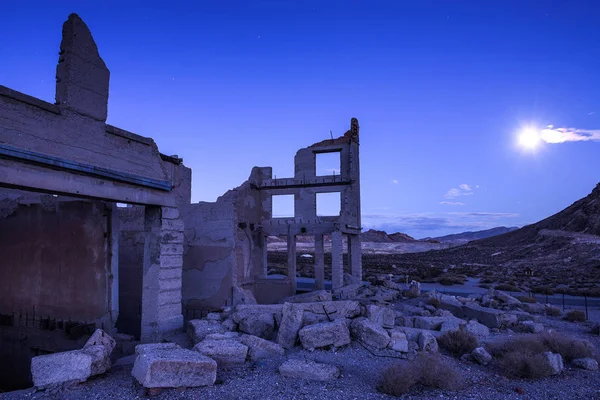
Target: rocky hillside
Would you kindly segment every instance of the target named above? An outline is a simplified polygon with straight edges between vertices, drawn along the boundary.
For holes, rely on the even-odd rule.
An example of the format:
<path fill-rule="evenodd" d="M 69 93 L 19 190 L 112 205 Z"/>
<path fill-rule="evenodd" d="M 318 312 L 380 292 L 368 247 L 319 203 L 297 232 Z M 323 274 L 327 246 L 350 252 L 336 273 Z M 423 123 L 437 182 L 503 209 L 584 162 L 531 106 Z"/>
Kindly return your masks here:
<path fill-rule="evenodd" d="M 400 271 L 418 276 L 448 273 L 475 276 L 485 276 L 489 283 L 512 281 L 533 287 L 547 285 L 553 287 L 560 285 L 595 288 L 599 291 L 600 275 L 600 184 L 589 195 L 561 211 L 537 223 L 529 225 L 511 232 L 443 250 L 409 254 L 391 255 L 385 259 L 368 261 L 366 267 L 382 273 L 386 265 L 395 264 Z M 533 271 L 533 277 L 526 276 L 526 272 Z"/>
<path fill-rule="evenodd" d="M 476 240 L 483 239 L 496 236 L 514 231 L 520 228 L 516 227 L 496 227 L 490 229 L 478 231 L 471 231 L 454 234 L 438 237 L 432 239 L 442 243 L 465 243 Z"/>

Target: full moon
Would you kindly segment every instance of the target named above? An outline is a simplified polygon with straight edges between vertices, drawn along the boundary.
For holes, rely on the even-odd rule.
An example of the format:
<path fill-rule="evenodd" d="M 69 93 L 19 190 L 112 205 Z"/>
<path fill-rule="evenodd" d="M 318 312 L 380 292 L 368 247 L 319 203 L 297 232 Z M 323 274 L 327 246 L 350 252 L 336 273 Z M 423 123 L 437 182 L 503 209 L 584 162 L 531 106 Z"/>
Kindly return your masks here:
<path fill-rule="evenodd" d="M 537 147 L 540 142 L 541 138 L 540 139 L 540 134 L 536 129 L 532 128 L 524 128 L 519 135 L 519 144 L 523 147 L 529 149 L 533 149 Z"/>

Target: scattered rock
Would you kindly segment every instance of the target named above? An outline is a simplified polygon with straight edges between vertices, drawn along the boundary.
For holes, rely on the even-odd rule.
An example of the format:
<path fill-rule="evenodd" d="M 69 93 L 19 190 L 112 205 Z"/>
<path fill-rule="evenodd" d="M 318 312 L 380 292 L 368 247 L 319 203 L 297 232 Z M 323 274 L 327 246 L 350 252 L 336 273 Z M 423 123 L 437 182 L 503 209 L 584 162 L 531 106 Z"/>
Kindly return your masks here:
<path fill-rule="evenodd" d="M 260 338 L 256 336 L 248 335 L 243 335 L 240 340 L 244 345 L 248 346 L 248 354 L 251 361 L 256 361 L 284 355 L 285 351 L 282 346 L 276 343 Z"/>
<path fill-rule="evenodd" d="M 537 303 L 521 303 L 521 308 L 525 311 L 532 314 L 545 314 L 545 307 L 543 304 Z"/>
<path fill-rule="evenodd" d="M 111 366 L 111 355 L 116 345 L 116 341 L 109 335 L 101 329 L 97 329 L 88 340 L 81 351 L 92 357 L 91 376 L 102 374 L 109 370 Z"/>
<path fill-rule="evenodd" d="M 539 333 L 544 331 L 544 325 L 530 321 L 523 321 L 519 323 L 518 327 L 520 331 L 527 333 Z"/>
<path fill-rule="evenodd" d="M 464 318 L 478 320 L 481 324 L 485 325 L 489 328 L 497 328 L 506 327 L 516 323 L 517 319 L 515 315 L 510 314 L 494 309 L 480 306 L 474 303 L 467 303 L 462 308 L 462 313 Z"/>
<path fill-rule="evenodd" d="M 438 344 L 436 338 L 430 333 L 426 332 L 422 332 L 418 338 L 418 344 L 421 351 L 427 352 L 434 353 L 438 352 Z"/>
<path fill-rule="evenodd" d="M 190 320 L 187 325 L 187 331 L 188 335 L 194 344 L 199 342 L 205 339 L 208 334 L 217 333 L 224 333 L 228 330 L 221 324 L 219 322 L 207 320 L 197 320 Z"/>
<path fill-rule="evenodd" d="M 392 309 L 375 305 L 368 305 L 366 308 L 366 314 L 368 319 L 384 327 L 393 327 L 395 324 L 395 320 L 396 314 Z"/>
<path fill-rule="evenodd" d="M 470 320 L 465 326 L 465 330 L 479 337 L 488 337 L 490 334 L 490 329 L 486 326 L 482 324 L 481 324 L 475 320 Z"/>
<path fill-rule="evenodd" d="M 434 330 L 440 330 L 440 329 L 444 323 L 448 324 L 457 325 L 461 325 L 465 323 L 464 321 L 458 318 L 451 316 L 453 317 L 415 317 L 414 322 L 414 327 L 419 329 Z"/>
<path fill-rule="evenodd" d="M 318 291 L 313 291 L 306 293 L 304 293 L 286 298 L 284 302 L 291 303 L 304 303 L 317 302 L 332 301 L 332 297 L 331 293 L 325 290 L 316 290 Z"/>
<path fill-rule="evenodd" d="M 479 348 L 474 349 L 471 353 L 472 358 L 480 364 L 485 366 L 489 364 L 492 360 L 492 356 L 482 347 L 477 347 Z"/>
<path fill-rule="evenodd" d="M 339 319 L 332 322 L 324 322 L 306 326 L 299 331 L 299 338 L 304 348 L 311 351 L 317 348 L 330 346 L 339 347 L 350 344 L 351 340 L 347 321 Z"/>
<path fill-rule="evenodd" d="M 241 335 L 237 332 L 226 332 L 224 333 L 220 333 L 208 334 L 205 338 L 205 340 L 223 340 L 238 339 Z"/>
<path fill-rule="evenodd" d="M 510 295 L 502 291 L 494 290 L 494 297 L 500 301 L 506 304 L 511 305 L 522 305 L 521 301 Z"/>
<path fill-rule="evenodd" d="M 207 314 L 206 319 L 209 320 L 220 322 L 221 322 L 222 318 L 220 313 L 212 312 Z"/>
<path fill-rule="evenodd" d="M 253 305 L 257 304 L 254 294 L 248 289 L 244 289 L 238 286 L 233 286 L 233 304 L 235 305 L 244 304 Z"/>
<path fill-rule="evenodd" d="M 298 338 L 298 333 L 302 326 L 304 309 L 298 304 L 286 303 L 283 307 L 283 317 L 278 331 L 277 342 L 284 348 L 290 348 L 294 347 Z"/>
<path fill-rule="evenodd" d="M 579 368 L 587 370 L 594 371 L 598 370 L 599 368 L 598 362 L 595 359 L 591 358 L 580 358 L 582 359 L 577 359 L 573 360 L 573 365 L 574 365 Z"/>
<path fill-rule="evenodd" d="M 240 320 L 238 327 L 239 331 L 245 333 L 263 338 L 269 338 L 273 335 L 275 328 L 275 322 L 272 314 L 268 313 L 262 313 L 260 314 L 251 314 Z"/>
<path fill-rule="evenodd" d="M 31 372 L 34 386 L 39 389 L 61 384 L 76 382 L 83 382 L 90 377 L 92 369 L 92 356 L 79 350 L 70 351 L 50 354 L 33 357 L 31 363 Z"/>
<path fill-rule="evenodd" d="M 334 289 L 332 293 L 336 298 L 341 299 L 345 299 L 350 300 L 355 299 L 359 297 L 360 293 L 364 287 L 364 285 L 360 283 L 356 283 L 350 284 L 344 286 L 340 288 Z"/>
<path fill-rule="evenodd" d="M 409 284 L 408 292 L 407 290 L 408 297 L 417 297 L 421 295 L 421 292 L 420 283 L 414 280 Z"/>
<path fill-rule="evenodd" d="M 279 371 L 282 376 L 289 378 L 322 381 L 326 381 L 338 378 L 340 375 L 340 371 L 336 366 L 297 359 L 290 359 L 282 364 L 279 368 Z"/>
<path fill-rule="evenodd" d="M 219 367 L 233 365 L 244 364 L 248 353 L 248 346 L 245 345 L 236 340 L 228 339 L 222 340 L 205 340 L 195 345 L 193 350 L 205 355 L 213 359 L 217 362 Z"/>
<path fill-rule="evenodd" d="M 351 326 L 352 335 L 363 344 L 375 349 L 381 349 L 387 347 L 390 341 L 389 335 L 385 329 L 376 323 L 375 323 L 362 317 L 352 321 Z"/>
<path fill-rule="evenodd" d="M 414 321 L 415 317 L 409 316 L 404 316 L 400 315 L 395 317 L 395 325 L 414 328 Z"/>
<path fill-rule="evenodd" d="M 544 352 L 542 359 L 543 361 L 541 365 L 538 365 L 535 367 L 542 368 L 549 371 L 551 375 L 555 375 L 560 373 L 564 368 L 562 357 L 560 354 L 549 352 Z"/>
<path fill-rule="evenodd" d="M 389 330 L 390 340 L 388 347 L 395 351 L 402 352 L 409 352 L 409 345 L 407 337 L 405 332 L 401 330 L 396 329 Z"/>
<path fill-rule="evenodd" d="M 213 359 L 194 351 L 180 348 L 175 345 L 171 347 L 157 345 L 142 345 L 136 347 L 137 356 L 131 373 L 144 388 L 193 387 L 213 385 L 216 379 L 217 364 Z"/>

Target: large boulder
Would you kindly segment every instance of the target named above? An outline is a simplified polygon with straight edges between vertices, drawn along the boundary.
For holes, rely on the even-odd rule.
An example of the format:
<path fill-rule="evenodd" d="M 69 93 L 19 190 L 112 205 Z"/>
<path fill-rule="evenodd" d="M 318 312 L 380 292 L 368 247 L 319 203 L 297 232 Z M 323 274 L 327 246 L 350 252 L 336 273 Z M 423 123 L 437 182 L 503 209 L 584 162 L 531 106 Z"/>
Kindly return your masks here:
<path fill-rule="evenodd" d="M 31 372 L 34 386 L 39 389 L 66 383 L 79 382 L 83 382 L 91 376 L 93 357 L 79 350 L 69 351 L 33 357 L 31 363 Z"/>
<path fill-rule="evenodd" d="M 325 290 L 317 290 L 305 293 L 304 293 L 286 298 L 284 302 L 291 303 L 304 303 L 317 302 L 332 301 L 332 297 L 331 293 Z"/>
<path fill-rule="evenodd" d="M 493 293 L 494 297 L 500 301 L 508 305 L 517 305 L 521 306 L 522 302 L 514 297 L 506 293 L 501 291 L 495 290 Z"/>
<path fill-rule="evenodd" d="M 111 366 L 111 355 L 116 345 L 116 341 L 109 335 L 101 329 L 97 329 L 88 340 L 82 349 L 82 351 L 92 357 L 91 376 L 102 374 L 109 370 Z"/>
<path fill-rule="evenodd" d="M 233 305 L 248 304 L 257 304 L 254 294 L 248 289 L 244 289 L 238 286 L 233 286 Z"/>
<path fill-rule="evenodd" d="M 230 318 L 237 324 L 243 319 L 250 315 L 255 314 L 271 314 L 275 321 L 276 325 L 279 325 L 281 323 L 284 304 L 269 304 L 267 305 L 239 305 L 235 308 L 235 312 L 231 314 Z"/>
<path fill-rule="evenodd" d="M 199 320 L 197 319 L 188 321 L 187 328 L 187 334 L 194 344 L 199 342 L 205 339 L 208 334 L 217 333 L 225 333 L 227 330 L 222 324 L 216 321 L 212 320 Z"/>
<path fill-rule="evenodd" d="M 474 349 L 471 353 L 471 357 L 477 362 L 482 365 L 487 365 L 492 361 L 492 357 L 483 347 L 479 347 Z"/>
<path fill-rule="evenodd" d="M 135 361 L 132 374 L 143 387 L 150 388 L 164 388 L 193 387 L 213 385 L 216 379 L 217 363 L 212 359 L 197 352 L 181 348 L 176 345 L 172 346 L 150 345 L 137 346 L 135 351 L 138 355 Z"/>
<path fill-rule="evenodd" d="M 346 320 L 339 319 L 332 322 L 323 322 L 303 327 L 299 332 L 300 341 L 305 349 L 312 351 L 313 349 L 330 346 L 340 347 L 351 343 L 348 323 Z"/>
<path fill-rule="evenodd" d="M 395 319 L 396 315 L 395 311 L 390 308 L 374 305 L 368 305 L 366 308 L 366 315 L 369 320 L 376 323 L 381 326 L 390 328 L 395 325 Z"/>
<path fill-rule="evenodd" d="M 237 340 L 231 339 L 225 339 L 223 340 L 205 340 L 195 345 L 193 350 L 211 358 L 216 361 L 219 367 L 234 365 L 244 364 L 248 353 L 248 347 Z"/>
<path fill-rule="evenodd" d="M 464 318 L 469 319 L 475 319 L 489 328 L 504 328 L 516 324 L 517 318 L 515 315 L 506 313 L 502 311 L 486 307 L 482 307 L 473 303 L 467 303 L 462 308 Z"/>
<path fill-rule="evenodd" d="M 332 319 L 343 319 L 347 318 L 349 319 L 357 317 L 361 314 L 361 309 L 360 304 L 356 301 L 347 300 L 343 301 L 329 301 L 297 304 L 296 306 L 301 308 L 304 311 L 311 312 L 315 314 L 319 314 Z"/>
<path fill-rule="evenodd" d="M 479 337 L 488 337 L 490 334 L 490 329 L 486 326 L 482 324 L 481 324 L 475 320 L 470 320 L 464 327 L 466 331 L 471 333 Z"/>
<path fill-rule="evenodd" d="M 360 283 L 355 283 L 353 284 L 349 284 L 339 288 L 333 290 L 332 293 L 337 299 L 352 300 L 358 298 L 363 290 L 364 285 Z"/>
<path fill-rule="evenodd" d="M 599 367 L 598 363 L 595 359 L 591 358 L 580 358 L 582 359 L 577 359 L 573 360 L 573 365 L 579 368 L 588 370 L 593 371 L 595 371 L 599 369 Z"/>
<path fill-rule="evenodd" d="M 326 364 L 318 363 L 311 361 L 296 359 L 290 359 L 282 364 L 279 368 L 279 371 L 282 376 L 287 378 L 311 380 L 322 381 L 326 381 L 338 378 L 340 374 L 339 368 L 335 366 Z"/>
<path fill-rule="evenodd" d="M 251 361 L 256 361 L 284 355 L 285 351 L 282 346 L 278 344 L 261 338 L 256 336 L 248 335 L 242 335 L 240 342 L 248 347 L 248 354 Z"/>
<path fill-rule="evenodd" d="M 552 375 L 556 375 L 563 371 L 564 367 L 562 358 L 563 357 L 559 354 L 548 352 L 543 353 L 541 358 L 538 358 L 540 362 L 539 364 L 535 365 L 536 368 L 540 368 L 544 371 L 548 371 L 548 373 Z"/>
<path fill-rule="evenodd" d="M 411 316 L 397 315 L 396 314 L 395 321 L 395 325 L 414 328 L 414 321 L 416 317 Z"/>
<path fill-rule="evenodd" d="M 465 322 L 459 318 L 453 317 L 415 317 L 414 322 L 414 327 L 419 329 L 432 330 L 441 330 L 442 325 L 446 323 L 447 329 L 444 330 L 454 330 L 456 329 L 451 329 L 449 325 L 453 326 L 452 327 L 464 324 Z"/>
<path fill-rule="evenodd" d="M 425 352 L 434 353 L 438 352 L 439 347 L 438 346 L 437 340 L 435 336 L 429 332 L 423 332 L 419 335 L 418 340 L 419 350 Z"/>
<path fill-rule="evenodd" d="M 534 314 L 545 314 L 546 310 L 546 308 L 544 304 L 538 303 L 522 303 L 520 306 L 523 310 L 529 313 Z"/>
<path fill-rule="evenodd" d="M 389 330 L 390 340 L 388 347 L 395 351 L 402 352 L 409 352 L 409 344 L 407 336 L 405 332 L 399 329 L 395 328 Z"/>
<path fill-rule="evenodd" d="M 389 333 L 381 326 L 367 319 L 360 317 L 351 322 L 351 330 L 353 337 L 354 337 L 363 344 L 374 349 L 381 349 L 387 347 L 390 341 Z"/>
<path fill-rule="evenodd" d="M 298 331 L 302 328 L 304 311 L 303 304 L 296 304 L 286 303 L 283 307 L 283 314 L 277 337 L 277 342 L 284 348 L 291 348 L 295 346 L 298 338 Z"/>
<path fill-rule="evenodd" d="M 262 313 L 260 314 L 251 314 L 240 320 L 238 327 L 239 331 L 245 333 L 263 338 L 269 338 L 273 335 L 275 328 L 275 322 L 272 314 L 268 313 Z"/>

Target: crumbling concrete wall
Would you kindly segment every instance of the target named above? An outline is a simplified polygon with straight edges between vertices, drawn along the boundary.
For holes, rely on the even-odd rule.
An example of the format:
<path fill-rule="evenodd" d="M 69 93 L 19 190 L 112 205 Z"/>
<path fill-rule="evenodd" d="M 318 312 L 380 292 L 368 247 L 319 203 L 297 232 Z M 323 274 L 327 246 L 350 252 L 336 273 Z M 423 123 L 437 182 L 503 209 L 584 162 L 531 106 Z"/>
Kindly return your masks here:
<path fill-rule="evenodd" d="M 2 209 L 0 221 L 0 281 L 4 283 L 0 294 L 0 314 L 25 313 L 39 317 L 48 317 L 67 320 L 103 323 L 111 327 L 111 263 L 109 243 L 111 208 L 103 202 L 34 194 L 21 195 L 19 191 L 3 191 Z"/>

